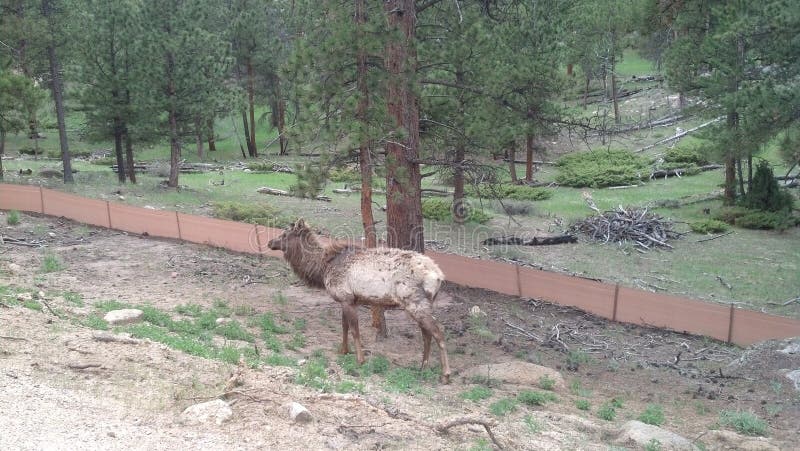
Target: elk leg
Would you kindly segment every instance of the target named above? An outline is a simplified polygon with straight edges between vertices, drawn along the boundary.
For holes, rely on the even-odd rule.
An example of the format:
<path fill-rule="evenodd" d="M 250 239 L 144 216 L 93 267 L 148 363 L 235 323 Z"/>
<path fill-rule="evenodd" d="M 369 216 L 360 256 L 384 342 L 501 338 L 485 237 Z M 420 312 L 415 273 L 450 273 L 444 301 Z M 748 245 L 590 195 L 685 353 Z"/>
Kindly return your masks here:
<path fill-rule="evenodd" d="M 357 360 L 359 364 L 363 364 L 364 358 L 361 344 L 358 320 L 357 311 L 354 305 L 348 304 L 343 304 L 343 316 L 346 316 L 347 321 L 351 330 L 356 351 Z"/>
<path fill-rule="evenodd" d="M 386 325 L 384 309 L 378 305 L 372 305 L 371 308 L 372 321 L 372 325 L 376 330 L 376 341 L 380 341 L 384 338 L 388 337 L 387 325 Z"/>
<path fill-rule="evenodd" d="M 343 305 L 342 314 L 342 344 L 340 350 L 340 354 L 345 355 L 349 353 L 348 339 L 349 327 L 349 319 L 345 309 Z"/>
<path fill-rule="evenodd" d="M 442 368 L 442 374 L 441 381 L 448 384 L 450 380 L 450 368 L 443 334 L 436 321 L 433 317 L 430 312 L 422 309 L 413 311 L 407 309 L 406 313 L 419 324 L 423 334 L 424 345 L 423 354 L 423 367 L 427 362 L 429 357 L 430 347 L 429 348 L 431 335 L 436 341 L 440 351 L 441 364 Z"/>
<path fill-rule="evenodd" d="M 421 327 L 421 331 L 423 336 L 423 342 L 424 346 L 423 351 L 423 357 L 421 367 L 423 370 L 427 365 L 429 360 L 431 340 L 432 336 L 431 332 L 426 329 Z"/>

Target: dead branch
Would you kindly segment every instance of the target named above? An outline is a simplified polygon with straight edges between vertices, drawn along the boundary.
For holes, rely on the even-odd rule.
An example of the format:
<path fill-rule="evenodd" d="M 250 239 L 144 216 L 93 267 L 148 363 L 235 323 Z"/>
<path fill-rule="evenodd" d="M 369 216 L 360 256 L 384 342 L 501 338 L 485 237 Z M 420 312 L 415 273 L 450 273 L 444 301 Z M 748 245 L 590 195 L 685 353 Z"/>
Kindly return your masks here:
<path fill-rule="evenodd" d="M 732 288 L 732 286 L 724 280 L 721 276 L 717 275 L 716 277 L 719 282 L 725 287 L 729 290 L 733 289 Z"/>
<path fill-rule="evenodd" d="M 497 448 L 501 450 L 504 449 L 493 433 L 491 429 L 492 426 L 497 426 L 495 421 L 488 419 L 468 417 L 459 417 L 434 426 L 434 430 L 438 433 L 442 434 L 446 434 L 450 428 L 461 425 L 472 424 L 477 424 L 483 426 L 490 438 Z"/>
<path fill-rule="evenodd" d="M 531 339 L 541 342 L 541 338 L 530 332 L 518 326 L 516 326 L 504 320 L 504 323 L 509 327 L 521 333 L 525 336 Z"/>
<path fill-rule="evenodd" d="M 272 195 L 283 196 L 288 196 L 297 197 L 288 191 L 270 187 L 265 186 L 257 189 L 256 191 L 259 193 Z M 331 202 L 331 198 L 326 196 L 319 195 L 314 197 L 313 199 L 327 202 Z"/>
<path fill-rule="evenodd" d="M 552 245 L 568 243 L 576 243 L 578 238 L 573 235 L 567 234 L 563 235 L 544 237 L 522 238 L 513 236 L 495 237 L 491 237 L 484 240 L 481 244 L 484 245 L 523 245 L 527 246 L 546 245 Z"/>
<path fill-rule="evenodd" d="M 679 238 L 682 234 L 673 230 L 673 223 L 659 215 L 649 212 L 647 208 L 638 208 L 630 207 L 626 209 L 619 205 L 617 210 L 607 211 L 576 222 L 571 226 L 568 231 L 575 234 L 580 233 L 592 240 L 607 243 L 612 242 L 621 244 L 625 242 L 632 242 L 636 246 L 644 250 L 648 250 L 658 247 L 673 248 L 667 241 Z M 589 207 L 598 212 L 590 198 L 586 198 Z"/>
<path fill-rule="evenodd" d="M 675 134 L 675 135 L 658 141 L 650 145 L 644 147 L 635 151 L 635 153 L 639 153 L 665 143 L 672 141 L 677 140 L 690 133 L 705 127 L 711 125 L 724 119 L 724 116 L 720 116 L 710 121 L 704 123 L 698 126 L 691 129 L 685 130 Z"/>
<path fill-rule="evenodd" d="M 714 236 L 696 241 L 697 243 L 709 241 L 722 237 L 729 235 L 733 233 L 733 231 L 730 231 L 725 233 Z"/>
<path fill-rule="evenodd" d="M 28 339 L 22 337 L 6 336 L 0 335 L 0 338 L 15 341 L 28 341 Z"/>

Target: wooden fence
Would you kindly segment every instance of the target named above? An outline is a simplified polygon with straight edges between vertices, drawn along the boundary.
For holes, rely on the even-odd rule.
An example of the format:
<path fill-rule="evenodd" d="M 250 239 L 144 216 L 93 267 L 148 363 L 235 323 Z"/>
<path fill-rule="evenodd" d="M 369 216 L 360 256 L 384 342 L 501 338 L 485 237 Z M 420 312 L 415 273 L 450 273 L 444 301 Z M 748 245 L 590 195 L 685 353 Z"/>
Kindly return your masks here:
<path fill-rule="evenodd" d="M 516 296 L 533 298 L 571 307 L 614 321 L 643 325 L 706 336 L 743 346 L 765 340 L 800 336 L 800 320 L 771 315 L 744 309 L 664 294 L 654 293 L 506 263 L 427 251 L 428 255 L 437 262 L 450 282 Z M 113 202 L 91 199 L 35 186 L 0 184 L 0 209 L 25 211 L 66 218 L 79 222 L 128 232 L 216 246 L 238 252 L 259 254 L 280 257 L 282 253 L 266 248 L 267 241 L 283 232 L 277 229 L 174 212 L 129 206 Z"/>

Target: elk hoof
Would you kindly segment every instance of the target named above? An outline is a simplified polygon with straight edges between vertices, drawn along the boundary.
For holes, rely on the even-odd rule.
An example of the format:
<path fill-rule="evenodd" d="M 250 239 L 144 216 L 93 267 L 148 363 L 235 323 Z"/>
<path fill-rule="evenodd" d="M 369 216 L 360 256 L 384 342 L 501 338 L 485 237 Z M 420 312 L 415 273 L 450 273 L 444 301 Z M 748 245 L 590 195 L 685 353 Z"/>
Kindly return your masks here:
<path fill-rule="evenodd" d="M 339 354 L 344 355 L 350 354 L 349 353 L 349 348 L 346 346 L 341 346 L 339 349 Z"/>
<path fill-rule="evenodd" d="M 443 384 L 449 384 L 450 382 L 450 375 L 448 374 L 443 374 L 440 378 L 440 382 Z"/>

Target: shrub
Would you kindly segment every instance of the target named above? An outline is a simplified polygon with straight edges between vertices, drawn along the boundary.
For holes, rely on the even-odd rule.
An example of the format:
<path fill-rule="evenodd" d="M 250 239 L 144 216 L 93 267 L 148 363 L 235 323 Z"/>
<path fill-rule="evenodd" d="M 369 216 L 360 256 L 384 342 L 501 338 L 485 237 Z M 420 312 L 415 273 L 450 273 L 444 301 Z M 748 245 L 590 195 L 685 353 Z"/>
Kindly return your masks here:
<path fill-rule="evenodd" d="M 452 202 L 440 199 L 424 199 L 422 202 L 422 213 L 424 218 L 439 221 L 448 221 L 452 220 Z M 482 224 L 486 223 L 491 219 L 491 215 L 482 210 L 469 208 L 468 211 L 466 221 Z"/>
<path fill-rule="evenodd" d="M 474 402 L 477 402 L 491 397 L 493 392 L 490 388 L 483 386 L 476 386 L 462 393 L 461 393 L 460 397 L 464 399 L 470 400 Z"/>
<path fill-rule="evenodd" d="M 7 214 L 6 220 L 7 224 L 11 226 L 19 224 L 20 220 L 20 215 L 18 211 L 14 210 L 10 210 Z"/>
<path fill-rule="evenodd" d="M 49 273 L 56 272 L 60 271 L 64 269 L 64 265 L 59 257 L 55 254 L 48 251 L 44 254 L 40 268 L 40 273 Z"/>
<path fill-rule="evenodd" d="M 496 416 L 501 417 L 506 415 L 516 410 L 517 406 L 517 401 L 511 398 L 505 398 L 497 401 L 491 404 L 489 408 L 491 413 Z"/>
<path fill-rule="evenodd" d="M 655 426 L 659 426 L 663 424 L 665 419 L 662 407 L 656 404 L 648 404 L 645 409 L 638 418 L 641 422 Z"/>
<path fill-rule="evenodd" d="M 723 411 L 720 415 L 720 422 L 723 426 L 727 426 L 731 427 L 741 434 L 752 436 L 766 436 L 767 432 L 767 423 L 752 412 L 730 411 Z"/>
<path fill-rule="evenodd" d="M 540 377 L 539 382 L 538 380 L 539 387 L 545 390 L 551 391 L 555 388 L 556 380 L 547 376 L 548 375 L 543 375 L 545 376 Z"/>
<path fill-rule="evenodd" d="M 550 199 L 554 194 L 553 190 L 541 187 L 533 187 L 522 185 L 501 184 L 503 185 L 485 185 L 481 187 L 469 186 L 465 190 L 469 196 L 496 199 L 509 199 L 525 201 L 537 201 Z"/>
<path fill-rule="evenodd" d="M 111 166 L 115 164 L 116 164 L 116 159 L 112 157 L 101 157 L 103 158 L 98 158 L 90 160 L 90 164 L 102 166 Z"/>
<path fill-rule="evenodd" d="M 597 416 L 602 419 L 608 421 L 613 421 L 616 416 L 616 409 L 613 405 L 609 403 L 605 403 L 599 408 L 597 412 Z"/>
<path fill-rule="evenodd" d="M 705 153 L 698 147 L 674 147 L 666 152 L 664 156 L 664 161 L 667 163 L 675 163 L 679 165 L 675 167 L 694 165 L 701 166 L 709 164 L 709 160 L 705 157 Z"/>
<path fill-rule="evenodd" d="M 517 399 L 521 402 L 527 405 L 534 406 L 542 406 L 549 402 L 553 402 L 557 400 L 556 396 L 552 393 L 548 392 L 541 392 L 528 390 L 524 390 L 518 394 Z"/>
<path fill-rule="evenodd" d="M 278 210 L 268 204 L 227 202 L 216 202 L 212 204 L 213 212 L 213 216 L 217 218 L 226 219 L 279 228 L 287 226 L 291 223 L 291 219 L 285 217 L 280 215 Z"/>
<path fill-rule="evenodd" d="M 770 229 L 784 230 L 798 224 L 798 219 L 794 217 L 788 212 L 752 211 L 736 219 L 736 225 L 743 228 L 749 229 L 772 230 Z"/>
<path fill-rule="evenodd" d="M 557 163 L 558 173 L 555 181 L 562 185 L 576 187 L 590 187 L 595 188 L 612 186 L 636 184 L 650 173 L 645 159 L 630 152 L 619 150 L 597 151 L 577 153 L 564 156 Z"/>
<path fill-rule="evenodd" d="M 349 167 L 345 167 L 337 168 L 333 168 L 329 171 L 328 176 L 328 180 L 334 182 L 338 182 L 352 184 L 357 184 L 361 182 L 361 177 L 360 173 L 357 168 Z"/>
<path fill-rule="evenodd" d="M 589 410 L 591 405 L 590 404 L 589 400 L 583 399 L 578 399 L 574 401 L 576 406 L 579 410 L 587 411 Z"/>
<path fill-rule="evenodd" d="M 507 200 L 501 203 L 499 201 L 494 205 L 494 209 L 500 213 L 515 216 L 513 215 L 518 215 L 522 216 L 531 214 L 533 210 L 532 204 L 529 202 Z"/>
<path fill-rule="evenodd" d="M 690 223 L 690 227 L 692 231 L 696 233 L 703 234 L 719 233 L 727 231 L 729 228 L 728 224 L 719 220 L 713 219 L 707 219 Z"/>
<path fill-rule="evenodd" d="M 748 208 L 758 210 L 771 212 L 790 211 L 793 206 L 793 200 L 791 195 L 780 187 L 774 177 L 773 171 L 768 162 L 762 160 L 757 167 L 749 190 L 742 200 L 742 205 Z"/>

